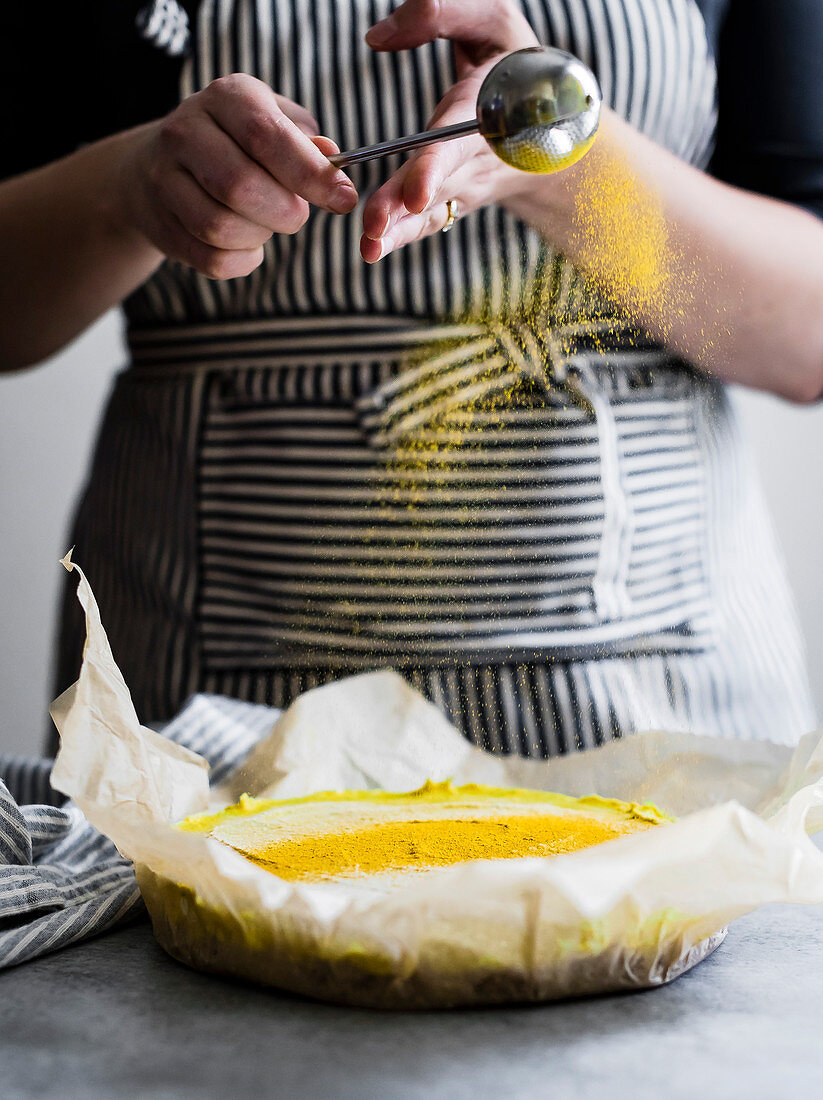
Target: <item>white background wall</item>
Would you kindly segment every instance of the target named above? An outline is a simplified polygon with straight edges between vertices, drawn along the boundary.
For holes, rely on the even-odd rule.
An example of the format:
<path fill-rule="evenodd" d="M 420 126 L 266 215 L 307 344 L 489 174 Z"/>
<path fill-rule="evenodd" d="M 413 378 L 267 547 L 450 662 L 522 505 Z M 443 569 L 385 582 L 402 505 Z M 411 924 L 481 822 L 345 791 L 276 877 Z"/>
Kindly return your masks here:
<path fill-rule="evenodd" d="M 67 548 L 67 520 L 82 482 L 101 407 L 113 374 L 124 360 L 118 316 L 112 313 L 66 351 L 36 370 L 0 378 L 0 524 L 3 552 L 0 580 L 0 752 L 38 753 L 48 721 L 51 645 L 58 587 L 63 570 L 56 564 Z M 795 409 L 765 395 L 740 394 L 743 417 L 749 428 L 798 601 L 808 645 L 812 680 L 821 716 L 823 709 L 823 498 L 819 484 L 823 451 L 823 405 L 810 409 Z"/>

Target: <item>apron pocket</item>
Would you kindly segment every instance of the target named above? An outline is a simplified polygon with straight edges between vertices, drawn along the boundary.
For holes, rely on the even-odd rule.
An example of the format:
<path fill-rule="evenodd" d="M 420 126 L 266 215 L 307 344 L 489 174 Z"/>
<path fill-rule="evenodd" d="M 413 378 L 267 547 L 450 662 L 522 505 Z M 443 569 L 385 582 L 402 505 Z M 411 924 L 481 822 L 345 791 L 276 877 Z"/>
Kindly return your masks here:
<path fill-rule="evenodd" d="M 701 380 L 684 368 L 659 365 L 660 353 L 637 352 L 571 360 L 568 372 L 580 401 L 554 404 L 528 390 L 468 407 L 452 404 L 434 422 L 376 448 L 363 423 L 363 409 L 375 407 L 371 394 L 396 376 L 396 361 L 271 368 L 252 367 L 215 374 L 200 444 L 199 500 L 201 653 L 207 670 L 485 663 L 516 660 L 587 659 L 624 653 L 692 651 L 709 645 L 712 629 L 706 558 L 706 473 L 699 434 Z"/>

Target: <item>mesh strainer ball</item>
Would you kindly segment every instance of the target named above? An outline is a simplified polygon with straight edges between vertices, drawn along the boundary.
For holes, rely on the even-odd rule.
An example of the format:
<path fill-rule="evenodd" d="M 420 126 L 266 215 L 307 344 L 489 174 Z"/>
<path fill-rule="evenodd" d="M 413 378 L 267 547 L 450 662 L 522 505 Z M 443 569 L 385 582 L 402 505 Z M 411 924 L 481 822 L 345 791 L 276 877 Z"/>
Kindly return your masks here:
<path fill-rule="evenodd" d="M 579 160 L 591 146 L 598 128 L 602 98 L 596 77 L 581 61 L 565 51 L 553 48 L 533 47 L 510 54 L 494 67 L 483 82 L 478 98 L 477 118 L 480 131 L 496 154 L 509 165 L 521 170 L 540 173 L 555 172 Z"/>

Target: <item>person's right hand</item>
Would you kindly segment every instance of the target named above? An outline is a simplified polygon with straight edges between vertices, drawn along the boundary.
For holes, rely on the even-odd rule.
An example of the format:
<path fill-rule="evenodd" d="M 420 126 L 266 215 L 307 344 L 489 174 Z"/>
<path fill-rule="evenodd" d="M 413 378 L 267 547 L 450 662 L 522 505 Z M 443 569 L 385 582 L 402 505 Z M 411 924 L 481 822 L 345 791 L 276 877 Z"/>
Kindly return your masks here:
<path fill-rule="evenodd" d="M 295 233 L 306 222 L 311 204 L 338 214 L 350 212 L 357 203 L 357 193 L 349 178 L 326 159 L 339 150 L 332 140 L 318 136 L 318 125 L 306 109 L 274 93 L 268 85 L 244 73 L 220 78 L 182 103 L 165 118 L 135 130 L 121 167 L 119 204 L 126 222 L 169 258 L 187 264 L 210 278 L 224 279 L 247 275 L 263 261 L 263 245 L 274 233 Z"/>

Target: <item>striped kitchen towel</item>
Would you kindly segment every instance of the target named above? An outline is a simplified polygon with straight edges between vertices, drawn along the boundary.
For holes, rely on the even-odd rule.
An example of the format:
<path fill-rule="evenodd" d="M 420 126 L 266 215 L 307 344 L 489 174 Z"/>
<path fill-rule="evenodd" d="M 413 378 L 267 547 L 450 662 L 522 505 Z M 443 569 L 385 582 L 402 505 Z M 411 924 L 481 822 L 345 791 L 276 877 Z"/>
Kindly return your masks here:
<path fill-rule="evenodd" d="M 111 841 L 92 827 L 78 808 L 50 788 L 49 779 L 52 761 L 14 758 L 0 755 L 0 968 L 9 967 L 68 946 L 145 915 L 130 861 L 122 858 Z M 210 782 L 219 783 L 243 760 L 253 746 L 270 730 L 279 712 L 270 708 L 212 695 L 195 695 L 163 732 L 172 740 L 202 755 L 210 764 Z"/>

